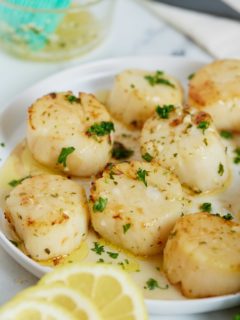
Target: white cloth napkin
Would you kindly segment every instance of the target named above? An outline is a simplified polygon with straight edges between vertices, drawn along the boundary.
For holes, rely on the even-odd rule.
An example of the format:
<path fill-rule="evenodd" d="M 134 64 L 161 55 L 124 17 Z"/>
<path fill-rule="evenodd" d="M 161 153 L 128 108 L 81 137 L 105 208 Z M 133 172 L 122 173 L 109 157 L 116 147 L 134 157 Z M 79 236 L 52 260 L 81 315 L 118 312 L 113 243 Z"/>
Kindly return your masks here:
<path fill-rule="evenodd" d="M 147 0 L 140 0 L 143 4 L 158 16 L 174 27 L 188 36 L 195 42 L 209 53 L 215 58 L 240 58 L 240 22 L 228 19 L 217 17 L 210 15 L 183 9 L 153 1 Z M 230 5 L 236 9 L 240 10 L 239 4 L 240 0 L 224 0 Z M 200 0 L 192 0 L 195 1 L 202 1 Z M 213 1 L 215 0 L 208 0 Z"/>

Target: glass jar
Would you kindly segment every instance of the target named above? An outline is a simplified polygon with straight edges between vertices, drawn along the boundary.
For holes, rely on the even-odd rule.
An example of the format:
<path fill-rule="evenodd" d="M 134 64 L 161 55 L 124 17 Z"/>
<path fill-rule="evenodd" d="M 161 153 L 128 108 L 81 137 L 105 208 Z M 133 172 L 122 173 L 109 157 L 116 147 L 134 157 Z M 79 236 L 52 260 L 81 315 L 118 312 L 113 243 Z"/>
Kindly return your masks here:
<path fill-rule="evenodd" d="M 0 46 L 9 52 L 19 57 L 27 59 L 42 61 L 57 61 L 74 58 L 86 53 L 94 48 L 103 40 L 110 28 L 115 0 L 18 0 L 0 0 Z"/>

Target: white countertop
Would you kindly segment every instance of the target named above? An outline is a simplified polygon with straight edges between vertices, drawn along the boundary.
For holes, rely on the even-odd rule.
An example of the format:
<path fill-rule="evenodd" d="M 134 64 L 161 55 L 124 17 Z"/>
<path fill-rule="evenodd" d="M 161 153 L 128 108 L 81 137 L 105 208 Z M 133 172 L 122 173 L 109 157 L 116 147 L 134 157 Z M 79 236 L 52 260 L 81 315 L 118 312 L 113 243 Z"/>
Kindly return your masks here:
<path fill-rule="evenodd" d="M 0 51 L 0 108 L 6 105 L 13 97 L 32 84 L 45 77 L 53 73 L 75 65 L 89 61 L 122 56 L 147 55 L 168 55 L 183 56 L 191 58 L 208 61 L 212 58 L 199 48 L 183 35 L 174 30 L 140 6 L 133 0 L 119 0 L 111 33 L 109 37 L 102 46 L 87 56 L 74 61 L 55 64 L 51 63 L 36 63 L 16 59 Z M 36 283 L 37 279 L 26 271 L 4 252 L 0 246 L 0 304 L 5 302 L 20 290 L 26 287 Z M 232 320 L 234 314 L 240 311 L 240 307 L 229 310 L 199 315 L 181 316 L 151 316 L 151 319 L 168 320 Z"/>

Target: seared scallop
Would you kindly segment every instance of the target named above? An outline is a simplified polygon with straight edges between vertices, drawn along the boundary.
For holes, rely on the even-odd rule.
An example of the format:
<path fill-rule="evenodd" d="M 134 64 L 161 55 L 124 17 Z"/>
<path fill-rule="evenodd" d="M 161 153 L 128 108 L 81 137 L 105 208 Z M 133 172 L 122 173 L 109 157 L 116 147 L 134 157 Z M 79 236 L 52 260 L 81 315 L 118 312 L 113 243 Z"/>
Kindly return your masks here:
<path fill-rule="evenodd" d="M 148 155 L 154 160 L 160 161 L 161 165 L 169 169 L 177 175 L 181 183 L 187 186 L 197 192 L 202 192 L 213 191 L 223 187 L 229 179 L 229 169 L 227 157 L 225 150 L 218 133 L 209 115 L 203 112 L 188 108 L 179 108 L 172 105 L 165 105 L 161 107 L 158 106 L 154 115 L 144 125 L 141 135 L 141 151 L 143 158 Z"/>
<path fill-rule="evenodd" d="M 166 169 L 162 168 L 157 164 L 151 164 L 146 162 L 133 161 L 109 165 L 103 173 L 101 178 L 97 179 L 93 185 L 91 191 L 91 202 L 90 207 L 92 224 L 95 230 L 105 239 L 112 243 L 128 250 L 138 255 L 152 255 L 161 252 L 171 229 L 182 212 L 182 189 L 180 184 L 176 177 Z"/>
<path fill-rule="evenodd" d="M 11 191 L 6 201 L 6 207 L 5 216 L 18 236 L 23 242 L 27 252 L 31 257 L 37 260 L 44 260 L 68 254 L 79 246 L 86 235 L 88 230 L 88 215 L 87 202 L 84 189 L 78 184 L 64 177 L 56 175 L 40 175 L 26 179 Z"/>
<path fill-rule="evenodd" d="M 180 218 L 171 232 L 164 251 L 164 269 L 169 280 L 173 284 L 179 285 L 184 295 L 191 298 L 198 298 L 222 295 L 239 292 L 240 290 L 240 224 L 231 221 L 227 221 L 221 217 L 212 215 L 208 213 L 198 213 Z"/>
<path fill-rule="evenodd" d="M 114 84 L 109 96 L 107 104 L 112 115 L 125 124 L 140 128 L 149 116 L 150 118 L 157 104 L 181 104 L 183 99 L 183 91 L 179 82 L 174 78 L 161 71 L 152 72 L 141 70 L 126 70 L 116 76 Z"/>
<path fill-rule="evenodd" d="M 28 146 L 33 155 L 36 160 L 45 165 L 52 168 L 57 168 L 69 174 L 79 176 L 89 176 L 95 174 L 99 171 L 102 170 L 111 157 L 112 142 L 111 131 L 115 130 L 109 114 L 101 103 L 97 101 L 93 95 L 82 93 L 79 94 L 79 98 L 75 97 L 71 92 L 62 92 L 49 94 L 39 99 L 29 108 L 27 140 Z"/>
<path fill-rule="evenodd" d="M 231 130 L 240 131 L 240 59 L 234 60 L 219 60 L 205 66 L 196 72 L 191 79 L 189 83 L 189 104 L 209 113 L 213 118 L 214 123 L 218 129 Z"/>

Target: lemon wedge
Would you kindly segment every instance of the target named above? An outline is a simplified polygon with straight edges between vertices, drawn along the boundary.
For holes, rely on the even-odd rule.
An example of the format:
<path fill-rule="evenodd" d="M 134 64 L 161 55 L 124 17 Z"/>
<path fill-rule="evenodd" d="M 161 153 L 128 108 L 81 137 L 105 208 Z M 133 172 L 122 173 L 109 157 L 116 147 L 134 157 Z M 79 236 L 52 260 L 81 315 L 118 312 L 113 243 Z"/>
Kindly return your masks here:
<path fill-rule="evenodd" d="M 52 272 L 44 276 L 39 283 L 41 285 L 49 285 L 59 283 L 74 289 L 89 297 L 96 306 L 104 320 L 143 320 L 147 319 L 147 315 L 143 297 L 141 292 L 133 282 L 130 276 L 119 268 L 109 265 L 99 264 L 95 265 L 81 264 L 75 264 L 68 266 L 58 267 Z"/>
<path fill-rule="evenodd" d="M 21 292 L 15 299 L 19 301 L 20 300 L 27 300 L 28 298 L 36 300 L 43 300 L 48 302 L 52 302 L 59 305 L 67 310 L 73 314 L 77 319 L 86 320 L 103 320 L 98 310 L 92 302 L 80 292 L 72 288 L 59 284 L 52 284 L 50 285 L 45 285 L 32 287 Z"/>
<path fill-rule="evenodd" d="M 27 300 L 19 299 L 15 299 L 5 305 L 0 311 L 0 319 L 3 320 L 78 320 L 78 318 L 73 315 L 68 311 L 56 304 L 43 301 L 39 300 L 33 300 L 29 299 Z"/>

